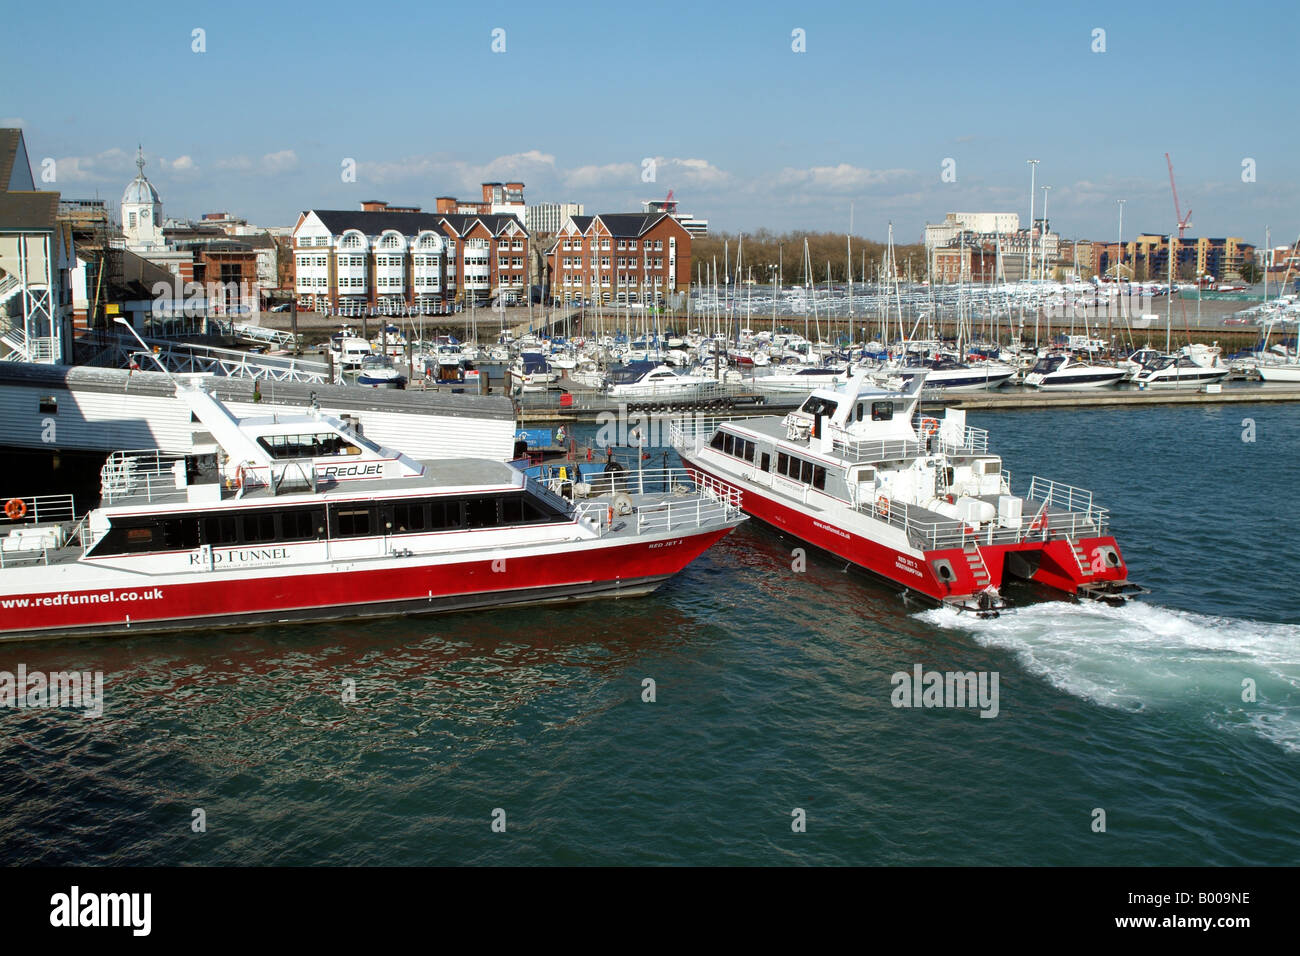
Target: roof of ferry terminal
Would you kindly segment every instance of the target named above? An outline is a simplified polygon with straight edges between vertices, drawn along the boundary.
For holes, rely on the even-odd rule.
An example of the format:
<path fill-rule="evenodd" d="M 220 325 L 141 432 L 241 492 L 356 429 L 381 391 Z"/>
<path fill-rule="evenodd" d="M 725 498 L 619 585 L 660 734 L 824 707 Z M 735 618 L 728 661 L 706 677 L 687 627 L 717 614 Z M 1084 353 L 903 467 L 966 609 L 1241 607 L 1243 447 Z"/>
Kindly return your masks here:
<path fill-rule="evenodd" d="M 340 407 L 356 411 L 378 411 L 507 421 L 514 422 L 515 414 L 511 400 L 503 395 L 450 394 L 424 391 L 359 389 L 351 386 L 289 382 L 260 381 L 261 400 L 309 407 L 313 398 L 323 407 Z M 37 389 L 58 388 L 148 396 L 173 396 L 176 385 L 162 372 L 133 371 L 85 366 L 40 365 L 3 362 L 0 366 L 0 384 Z M 222 402 L 254 402 L 254 379 L 208 376 L 205 389 Z"/>

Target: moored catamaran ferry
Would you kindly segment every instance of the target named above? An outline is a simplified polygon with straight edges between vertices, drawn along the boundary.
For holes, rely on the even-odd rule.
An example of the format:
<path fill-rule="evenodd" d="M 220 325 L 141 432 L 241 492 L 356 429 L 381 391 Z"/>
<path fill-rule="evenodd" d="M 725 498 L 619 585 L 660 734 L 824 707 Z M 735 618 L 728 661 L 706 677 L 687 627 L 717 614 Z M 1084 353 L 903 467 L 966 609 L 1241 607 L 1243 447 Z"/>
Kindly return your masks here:
<path fill-rule="evenodd" d="M 1115 539 L 1107 533 L 1108 515 L 1088 491 L 1035 477 L 1023 496 L 1013 494 L 999 455 L 988 453 L 988 432 L 965 425 L 965 411 L 949 408 L 942 419 L 919 414 L 924 375 L 917 375 L 899 391 L 872 386 L 859 374 L 841 387 L 815 390 L 799 409 L 782 418 L 771 416 L 709 424 L 685 419 L 672 423 L 673 444 L 684 463 L 740 493 L 743 510 L 775 528 L 933 600 L 986 616 L 1006 608 L 1003 585 L 1012 578 L 1031 581 L 1059 593 L 1120 603 L 1143 589 L 1127 581 L 1127 568 Z"/>
<path fill-rule="evenodd" d="M 239 419 L 202 387 L 201 376 L 177 383 L 177 399 L 188 404 L 199 426 L 191 455 L 118 451 L 102 467 L 100 506 L 77 520 L 70 495 L 9 498 L 0 526 L 0 640 L 218 627 L 248 623 L 443 611 L 650 593 L 744 520 L 734 490 L 681 469 L 611 474 L 601 482 L 565 483 L 569 498 L 504 462 L 476 458 L 420 462 L 371 442 L 356 427 L 313 409 L 307 414 Z"/>

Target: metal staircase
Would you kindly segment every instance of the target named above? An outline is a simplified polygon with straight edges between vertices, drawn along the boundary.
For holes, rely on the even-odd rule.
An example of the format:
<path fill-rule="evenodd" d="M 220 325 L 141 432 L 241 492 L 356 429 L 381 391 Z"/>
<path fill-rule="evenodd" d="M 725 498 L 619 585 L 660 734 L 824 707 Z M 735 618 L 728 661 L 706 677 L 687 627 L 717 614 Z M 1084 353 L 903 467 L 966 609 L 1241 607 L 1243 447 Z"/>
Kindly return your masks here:
<path fill-rule="evenodd" d="M 969 541 L 963 548 L 965 558 L 973 575 L 976 590 L 981 590 L 987 587 L 992 583 L 990 573 L 984 561 L 977 545 Z"/>
<path fill-rule="evenodd" d="M 1091 578 L 1093 575 L 1086 553 L 1077 541 L 1073 539 L 1069 539 L 1072 552 L 1076 558 L 1076 562 L 1084 578 Z"/>
<path fill-rule="evenodd" d="M 21 282 L 17 276 L 6 273 L 0 279 L 0 307 L 3 307 L 7 302 L 21 291 Z"/>

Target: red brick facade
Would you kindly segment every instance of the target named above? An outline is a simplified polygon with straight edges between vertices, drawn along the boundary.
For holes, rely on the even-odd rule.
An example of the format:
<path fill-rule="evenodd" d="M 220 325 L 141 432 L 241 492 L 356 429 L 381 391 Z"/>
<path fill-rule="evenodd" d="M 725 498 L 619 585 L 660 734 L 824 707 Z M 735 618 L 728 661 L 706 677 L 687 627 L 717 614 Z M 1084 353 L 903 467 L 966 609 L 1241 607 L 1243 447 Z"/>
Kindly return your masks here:
<path fill-rule="evenodd" d="M 691 236 L 674 218 L 664 214 L 604 214 L 571 217 L 559 233 L 549 261 L 551 297 L 557 302 L 571 301 L 640 302 L 659 302 L 667 295 L 687 289 L 690 281 L 691 257 Z"/>

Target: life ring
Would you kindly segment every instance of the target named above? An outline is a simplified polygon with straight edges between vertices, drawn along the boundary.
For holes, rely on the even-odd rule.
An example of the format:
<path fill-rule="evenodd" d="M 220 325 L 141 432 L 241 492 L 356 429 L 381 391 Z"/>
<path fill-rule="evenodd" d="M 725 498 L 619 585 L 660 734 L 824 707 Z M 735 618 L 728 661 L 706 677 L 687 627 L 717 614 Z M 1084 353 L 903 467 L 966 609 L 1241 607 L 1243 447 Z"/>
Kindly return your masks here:
<path fill-rule="evenodd" d="M 939 423 L 937 419 L 931 418 L 923 418 L 920 423 L 925 436 L 930 437 L 938 433 L 939 427 Z"/>
<path fill-rule="evenodd" d="M 24 501 L 19 498 L 11 498 L 6 502 L 4 510 L 7 517 L 11 520 L 18 520 L 24 517 L 27 512 L 27 508 Z"/>
<path fill-rule="evenodd" d="M 888 517 L 890 512 L 890 500 L 884 495 L 878 497 L 876 504 L 876 509 L 879 516 Z"/>

